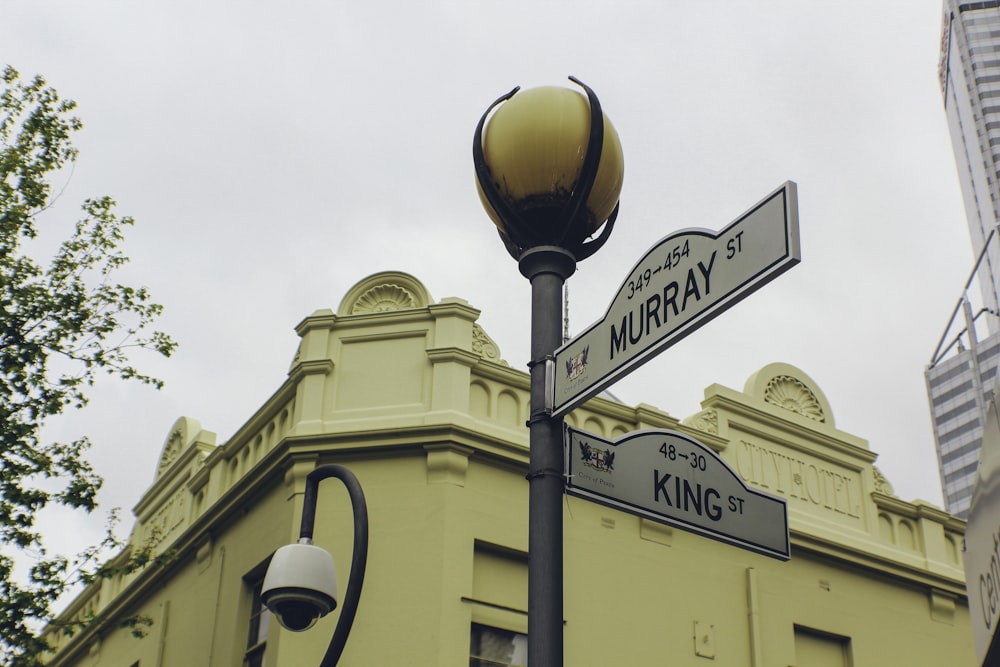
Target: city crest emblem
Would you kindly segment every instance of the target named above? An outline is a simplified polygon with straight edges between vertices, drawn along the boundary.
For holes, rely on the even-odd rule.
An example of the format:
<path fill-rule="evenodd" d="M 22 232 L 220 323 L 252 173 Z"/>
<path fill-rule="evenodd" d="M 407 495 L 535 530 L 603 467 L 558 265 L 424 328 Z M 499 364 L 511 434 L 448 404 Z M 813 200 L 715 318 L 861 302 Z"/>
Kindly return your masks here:
<path fill-rule="evenodd" d="M 586 443 L 580 442 L 581 459 L 583 464 L 596 470 L 604 472 L 612 472 L 614 468 L 614 464 L 615 452 L 611 450 L 600 449 L 593 447 Z"/>
<path fill-rule="evenodd" d="M 586 369 L 589 346 L 587 346 L 578 354 L 565 361 L 567 377 L 567 380 L 574 380 L 583 375 Z"/>

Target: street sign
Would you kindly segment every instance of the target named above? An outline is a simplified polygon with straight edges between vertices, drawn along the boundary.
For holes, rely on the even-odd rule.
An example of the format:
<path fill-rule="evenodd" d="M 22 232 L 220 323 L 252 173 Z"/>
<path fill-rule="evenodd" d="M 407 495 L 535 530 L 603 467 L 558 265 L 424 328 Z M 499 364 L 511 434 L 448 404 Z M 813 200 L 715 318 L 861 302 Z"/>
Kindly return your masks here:
<path fill-rule="evenodd" d="M 996 665 L 1000 660 L 1000 634 L 996 631 L 1000 621 L 1000 407 L 994 394 L 987 406 L 976 475 L 966 529 L 963 553 L 968 595 L 970 621 L 979 666 Z"/>
<path fill-rule="evenodd" d="M 670 430 L 642 430 L 629 433 L 611 442 L 583 431 L 566 428 L 566 448 L 567 494 L 586 498 L 643 517 L 716 539 L 752 551 L 781 560 L 790 559 L 787 511 L 784 499 L 746 486 L 734 471 L 710 448 L 688 436 Z"/>
<path fill-rule="evenodd" d="M 720 232 L 691 228 L 668 235 L 651 248 L 627 275 L 603 318 L 555 351 L 551 401 L 554 416 L 563 415 L 704 324 L 800 261 L 796 184 L 788 181 Z"/>

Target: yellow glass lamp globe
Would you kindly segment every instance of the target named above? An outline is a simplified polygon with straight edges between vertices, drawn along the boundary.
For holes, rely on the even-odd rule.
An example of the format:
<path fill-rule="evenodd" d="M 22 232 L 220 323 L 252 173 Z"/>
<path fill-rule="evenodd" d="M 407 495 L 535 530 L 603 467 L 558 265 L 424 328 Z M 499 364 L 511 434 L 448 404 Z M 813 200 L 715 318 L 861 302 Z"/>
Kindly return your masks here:
<path fill-rule="evenodd" d="M 497 109 L 483 130 L 482 143 L 484 159 L 490 170 L 495 186 L 508 205 L 528 222 L 540 240 L 548 236 L 548 226 L 554 224 L 563 205 L 568 201 L 582 169 L 589 139 L 591 111 L 587 97 L 569 88 L 547 86 L 518 92 Z M 597 231 L 613 212 L 618 202 L 623 181 L 624 162 L 621 145 L 615 129 L 604 113 L 603 145 L 595 182 L 569 236 L 582 241 Z M 501 231 L 506 232 L 504 222 L 489 203 L 477 181 L 480 198 L 487 213 Z"/>

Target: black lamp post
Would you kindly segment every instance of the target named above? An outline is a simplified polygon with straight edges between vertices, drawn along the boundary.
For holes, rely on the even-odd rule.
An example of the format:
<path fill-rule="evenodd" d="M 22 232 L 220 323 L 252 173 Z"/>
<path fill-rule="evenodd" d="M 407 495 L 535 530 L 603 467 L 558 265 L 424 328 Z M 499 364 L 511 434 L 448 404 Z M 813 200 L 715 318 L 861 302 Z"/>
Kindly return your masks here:
<path fill-rule="evenodd" d="M 595 93 L 577 79 L 569 77 L 587 93 L 585 97 L 572 89 L 553 87 L 535 88 L 518 93 L 519 87 L 495 101 L 479 121 L 474 137 L 473 156 L 480 196 L 507 249 L 532 285 L 529 444 L 529 542 L 528 659 L 530 667 L 559 667 L 563 665 L 563 535 L 562 497 L 565 486 L 561 418 L 552 417 L 553 352 L 561 343 L 562 286 L 580 261 L 589 257 L 607 241 L 616 219 L 623 174 L 623 157 L 617 134 L 603 113 Z M 603 227 L 597 239 L 587 240 Z"/>
<path fill-rule="evenodd" d="M 332 638 L 320 667 L 334 667 L 338 663 L 356 614 L 366 567 L 368 546 L 368 522 L 366 501 L 361 487 L 355 475 L 347 467 L 330 464 L 317 467 L 307 475 L 299 539 L 296 544 L 286 545 L 276 551 L 270 562 L 263 582 L 261 596 L 263 604 L 272 612 L 283 627 L 297 632 L 306 630 L 337 606 L 337 587 L 333 559 L 328 552 L 312 543 L 319 482 L 332 476 L 340 479 L 346 487 L 352 504 L 354 529 L 354 540 L 351 567 L 343 605 Z"/>

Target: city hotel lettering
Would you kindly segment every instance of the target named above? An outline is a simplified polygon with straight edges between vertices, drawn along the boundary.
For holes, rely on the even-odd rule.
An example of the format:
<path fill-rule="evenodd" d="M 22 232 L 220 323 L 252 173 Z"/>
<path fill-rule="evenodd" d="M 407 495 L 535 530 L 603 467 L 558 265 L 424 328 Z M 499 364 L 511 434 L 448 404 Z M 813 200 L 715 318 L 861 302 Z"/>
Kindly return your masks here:
<path fill-rule="evenodd" d="M 744 480 L 789 498 L 802 500 L 851 518 L 860 518 L 860 497 L 855 478 L 811 462 L 772 450 L 741 439 L 736 448 L 736 469 Z"/>

